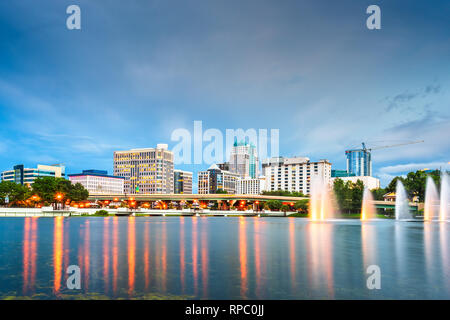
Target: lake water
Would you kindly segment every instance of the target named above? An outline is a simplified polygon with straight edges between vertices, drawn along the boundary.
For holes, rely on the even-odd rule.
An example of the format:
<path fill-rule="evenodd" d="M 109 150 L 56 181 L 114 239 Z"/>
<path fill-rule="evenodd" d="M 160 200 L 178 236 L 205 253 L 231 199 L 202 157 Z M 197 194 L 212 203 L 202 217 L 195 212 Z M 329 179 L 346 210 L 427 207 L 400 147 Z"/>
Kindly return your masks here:
<path fill-rule="evenodd" d="M 57 218 L 0 218 L 0 298 L 71 299 L 95 298 L 130 299 L 341 299 L 450 299 L 450 223 L 400 222 L 385 220 L 362 223 L 356 220 L 346 220 L 319 223 L 300 218 L 196 217 L 63 217 Z M 368 290 L 366 283 L 369 276 L 365 271 L 369 265 L 377 265 L 381 272 L 381 289 Z M 72 264 L 80 267 L 81 289 L 67 289 L 67 269 Z"/>

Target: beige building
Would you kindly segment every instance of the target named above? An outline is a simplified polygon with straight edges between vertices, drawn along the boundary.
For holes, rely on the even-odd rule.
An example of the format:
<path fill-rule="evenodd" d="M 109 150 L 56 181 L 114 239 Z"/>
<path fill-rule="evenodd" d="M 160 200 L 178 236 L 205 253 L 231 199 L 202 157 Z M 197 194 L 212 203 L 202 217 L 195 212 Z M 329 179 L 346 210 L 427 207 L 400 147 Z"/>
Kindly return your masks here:
<path fill-rule="evenodd" d="M 193 178 L 193 173 L 188 171 L 179 170 L 175 169 L 174 172 L 174 194 L 192 194 Z"/>
<path fill-rule="evenodd" d="M 174 187 L 174 157 L 173 152 L 169 151 L 167 144 L 158 144 L 156 148 L 151 148 L 135 149 L 124 151 L 118 151 L 114 152 L 114 176 L 125 177 L 124 188 L 126 194 L 166 194 L 173 193 Z"/>
<path fill-rule="evenodd" d="M 264 191 L 276 191 L 281 190 L 293 192 L 300 192 L 306 195 L 310 194 L 311 182 L 311 178 L 315 176 L 321 177 L 326 183 L 331 184 L 331 163 L 327 160 L 322 160 L 315 162 L 310 162 L 309 158 L 305 157 L 297 157 L 289 158 L 277 157 L 275 158 L 267 159 L 262 164 L 262 168 L 263 174 L 266 178 L 264 189 Z"/>

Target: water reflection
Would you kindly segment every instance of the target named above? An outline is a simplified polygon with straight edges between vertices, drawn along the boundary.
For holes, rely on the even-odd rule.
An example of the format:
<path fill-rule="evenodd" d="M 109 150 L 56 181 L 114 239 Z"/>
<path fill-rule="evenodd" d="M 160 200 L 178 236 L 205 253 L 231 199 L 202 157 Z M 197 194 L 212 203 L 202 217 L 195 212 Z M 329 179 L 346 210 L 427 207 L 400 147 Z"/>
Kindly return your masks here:
<path fill-rule="evenodd" d="M 309 244 L 309 250 L 308 254 L 309 260 L 308 267 L 309 283 L 317 292 L 327 291 L 328 296 L 327 298 L 334 298 L 333 261 L 333 225 L 326 223 L 311 223 L 306 227 L 307 240 Z"/>
<path fill-rule="evenodd" d="M 197 244 L 198 246 L 197 239 L 198 241 L 197 226 L 198 218 L 193 216 L 192 221 L 192 270 L 194 286 L 194 294 L 197 295 L 198 293 L 198 259 L 198 249 Z"/>
<path fill-rule="evenodd" d="M 168 242 L 167 235 L 167 226 L 165 221 L 164 221 L 161 226 L 162 231 L 161 244 L 161 251 L 162 249 L 161 258 L 161 265 L 162 263 L 161 270 L 161 290 L 164 294 L 167 290 L 167 240 Z"/>
<path fill-rule="evenodd" d="M 118 226 L 119 220 L 118 222 L 118 217 L 113 217 L 113 246 L 112 251 L 113 251 L 112 255 L 113 261 L 112 260 L 113 274 L 113 292 L 115 296 L 117 293 L 118 270 L 118 262 L 119 248 L 118 244 L 119 240 Z"/>
<path fill-rule="evenodd" d="M 136 247 L 135 240 L 136 242 L 135 236 L 136 238 L 135 231 L 135 218 L 133 217 L 129 217 L 128 220 L 128 246 L 127 250 L 128 254 L 128 284 L 129 288 L 128 292 L 129 296 L 132 296 L 134 292 L 135 286 L 135 253 Z"/>
<path fill-rule="evenodd" d="M 144 252 L 143 256 L 144 270 L 144 281 L 145 289 L 148 290 L 150 283 L 150 223 L 146 223 L 145 225 L 144 232 Z"/>
<path fill-rule="evenodd" d="M 103 220 L 103 270 L 104 288 L 105 292 L 109 292 L 109 276 L 110 268 L 109 263 L 110 259 L 109 252 L 109 247 L 110 243 L 109 238 L 109 224 L 110 218 L 108 217 Z"/>
<path fill-rule="evenodd" d="M 430 223 L 424 223 L 423 235 L 424 243 L 424 252 L 426 268 L 426 277 L 431 280 L 433 277 L 434 273 L 433 268 L 434 270 L 433 251 L 433 228 L 434 224 Z"/>
<path fill-rule="evenodd" d="M 201 220 L 202 222 L 201 248 L 201 253 L 202 273 L 203 295 L 206 298 L 208 295 L 208 241 L 207 237 L 208 231 L 207 218 Z"/>
<path fill-rule="evenodd" d="M 183 294 L 185 291 L 185 262 L 185 219 L 184 217 L 180 217 L 180 239 L 179 243 L 180 249 L 180 278 L 181 290 Z"/>
<path fill-rule="evenodd" d="M 377 264 L 376 253 L 376 227 L 372 224 L 364 221 L 361 225 L 361 234 L 362 250 L 363 262 L 364 270 L 366 270 L 368 266 Z"/>
<path fill-rule="evenodd" d="M 18 222 L 20 232 L 11 233 L 11 223 L 0 225 L 0 237 L 11 242 L 0 253 L 4 265 L 0 271 L 1 293 L 16 291 L 28 296 L 44 292 L 48 297 L 59 298 L 64 295 L 101 294 L 117 298 L 139 298 L 145 294 L 182 295 L 210 299 L 268 299 L 335 298 L 339 299 L 368 298 L 434 298 L 450 298 L 450 262 L 449 223 L 402 223 L 387 221 L 310 222 L 302 219 L 290 218 L 271 219 L 242 217 L 238 218 L 113 217 L 103 218 L 59 218 L 51 219 L 26 218 Z M 366 290 L 367 275 L 357 271 L 373 264 L 380 265 L 384 281 L 381 290 Z M 66 266 L 77 263 L 81 268 L 82 290 L 70 290 L 65 286 Z M 7 280 L 13 276 L 23 279 L 17 283 Z M 21 258 L 11 265 L 15 255 Z M 50 237 L 37 237 L 40 232 Z M 14 250 L 19 245 L 20 251 Z"/>
<path fill-rule="evenodd" d="M 63 217 L 56 217 L 54 221 L 54 232 L 53 255 L 54 277 L 54 288 L 55 294 L 59 294 L 61 286 L 63 254 L 63 242 L 64 222 Z"/>
<path fill-rule="evenodd" d="M 24 295 L 31 294 L 33 293 L 35 285 L 36 273 L 37 244 L 37 218 L 25 218 L 24 223 L 23 255 L 23 286 L 22 291 Z"/>
<path fill-rule="evenodd" d="M 260 231 L 261 227 L 260 219 L 256 218 L 255 219 L 253 223 L 254 225 L 254 256 L 255 274 L 255 278 L 256 284 L 255 293 L 258 298 L 261 297 L 261 250 L 260 245 L 261 238 L 260 234 L 261 230 Z"/>
<path fill-rule="evenodd" d="M 247 255 L 246 222 L 246 218 L 240 216 L 239 227 L 239 250 L 240 264 L 241 286 L 241 297 L 246 299 L 248 289 L 247 276 Z"/>
<path fill-rule="evenodd" d="M 289 224 L 289 250 L 290 270 L 291 284 L 291 288 L 295 293 L 296 287 L 296 269 L 295 238 L 295 219 L 290 219 Z"/>
<path fill-rule="evenodd" d="M 442 274 L 441 278 L 446 280 L 444 280 L 445 291 L 450 295 L 450 264 L 449 243 L 450 239 L 448 237 L 448 224 L 440 222 L 439 226 L 439 230 L 441 255 L 441 266 Z"/>

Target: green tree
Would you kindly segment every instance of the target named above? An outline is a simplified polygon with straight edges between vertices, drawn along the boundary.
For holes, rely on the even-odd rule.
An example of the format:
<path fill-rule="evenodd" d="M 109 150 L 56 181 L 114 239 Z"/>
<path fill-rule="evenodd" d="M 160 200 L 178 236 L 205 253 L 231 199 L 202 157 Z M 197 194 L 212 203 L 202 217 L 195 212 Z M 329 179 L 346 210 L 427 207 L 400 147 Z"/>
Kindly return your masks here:
<path fill-rule="evenodd" d="M 338 178 L 334 180 L 334 182 L 333 189 L 335 194 L 338 205 L 342 212 L 350 212 L 351 210 L 351 191 L 350 187 L 351 183 L 350 181 L 345 182 L 341 179 Z"/>
<path fill-rule="evenodd" d="M 216 192 L 216 194 L 227 194 L 229 193 L 225 190 L 221 189 L 217 189 Z"/>
<path fill-rule="evenodd" d="M 262 195 L 282 196 L 286 196 L 301 197 L 305 197 L 305 195 L 303 193 L 299 192 L 293 192 L 282 190 L 277 190 L 275 191 L 264 191 L 263 190 Z"/>
<path fill-rule="evenodd" d="M 404 182 L 404 178 L 402 177 L 398 177 L 393 178 L 389 184 L 385 189 L 386 193 L 395 192 L 396 192 L 397 181 L 400 180 L 403 184 Z"/>
<path fill-rule="evenodd" d="M 23 202 L 30 197 L 31 191 L 28 187 L 20 184 L 17 184 L 11 181 L 2 181 L 0 184 L 0 204 L 5 206 L 6 202 L 6 198 L 8 198 L 10 206 L 19 204 Z"/>
<path fill-rule="evenodd" d="M 83 201 L 87 199 L 89 195 L 89 192 L 84 188 L 82 184 L 78 183 L 77 183 L 71 187 L 70 190 L 67 195 L 69 196 L 67 197 L 73 201 Z"/>
<path fill-rule="evenodd" d="M 273 211 L 280 210 L 281 206 L 282 206 L 282 202 L 278 200 L 268 200 L 266 203 L 270 210 L 275 210 Z"/>
<path fill-rule="evenodd" d="M 33 193 L 36 194 L 45 202 L 54 204 L 58 202 L 63 203 L 64 206 L 65 201 L 69 199 L 75 201 L 82 201 L 87 199 L 89 195 L 88 191 L 79 183 L 73 185 L 70 181 L 63 178 L 47 177 L 38 177 L 34 182 L 32 186 Z M 57 199 L 57 195 L 61 195 L 59 199 Z"/>
<path fill-rule="evenodd" d="M 425 198 L 426 181 L 428 176 L 431 176 L 438 188 L 440 184 L 440 171 L 436 170 L 430 173 L 426 173 L 424 170 L 419 170 L 415 172 L 409 172 L 404 180 L 404 185 L 407 192 L 410 198 L 417 196 L 420 202 L 424 202 Z"/>
<path fill-rule="evenodd" d="M 297 211 L 302 213 L 306 213 L 308 210 L 309 204 L 309 200 L 307 199 L 303 199 L 305 200 L 300 200 L 296 202 L 295 202 L 294 206 Z"/>
<path fill-rule="evenodd" d="M 384 200 L 383 196 L 387 193 L 389 193 L 383 188 L 380 188 L 372 190 L 372 193 L 375 201 L 376 200 L 380 201 Z"/>
<path fill-rule="evenodd" d="M 280 211 L 284 212 L 285 217 L 286 216 L 286 212 L 290 210 L 288 209 L 290 209 L 288 205 L 284 204 L 282 204 L 280 208 Z"/>
<path fill-rule="evenodd" d="M 357 180 L 357 182 L 351 184 L 351 202 L 352 212 L 360 212 L 361 210 L 363 197 L 364 189 L 364 184 L 361 180 Z"/>

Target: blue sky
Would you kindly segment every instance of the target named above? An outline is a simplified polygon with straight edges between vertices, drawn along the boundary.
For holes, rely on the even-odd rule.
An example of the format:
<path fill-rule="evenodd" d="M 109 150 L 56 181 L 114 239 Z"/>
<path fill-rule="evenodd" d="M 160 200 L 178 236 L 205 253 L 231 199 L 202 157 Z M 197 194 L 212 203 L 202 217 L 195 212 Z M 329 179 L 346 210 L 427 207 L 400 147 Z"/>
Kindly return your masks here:
<path fill-rule="evenodd" d="M 289 0 L 207 1 L 20 1 L 4 0 L 0 5 L 0 171 L 21 163 L 31 167 L 37 164 L 65 163 L 69 173 L 91 168 L 112 170 L 113 150 L 153 146 L 164 141 L 172 148 L 171 133 L 176 128 L 193 129 L 193 120 L 202 120 L 204 129 L 271 128 L 280 129 L 280 154 L 286 156 L 307 156 L 314 160 L 328 158 L 336 169 L 345 169 L 345 149 L 359 146 L 362 140 L 373 146 L 425 139 L 421 144 L 373 151 L 374 172 L 385 184 L 394 176 L 416 169 L 445 167 L 450 160 L 450 1 L 443 1 L 311 1 Z M 66 27 L 66 7 L 72 4 L 80 5 L 82 13 L 82 30 L 69 31 Z M 366 9 L 371 3 L 381 6 L 382 29 L 373 31 L 366 28 Z M 179 166 L 183 169 L 195 171 L 206 168 L 208 164 Z"/>

